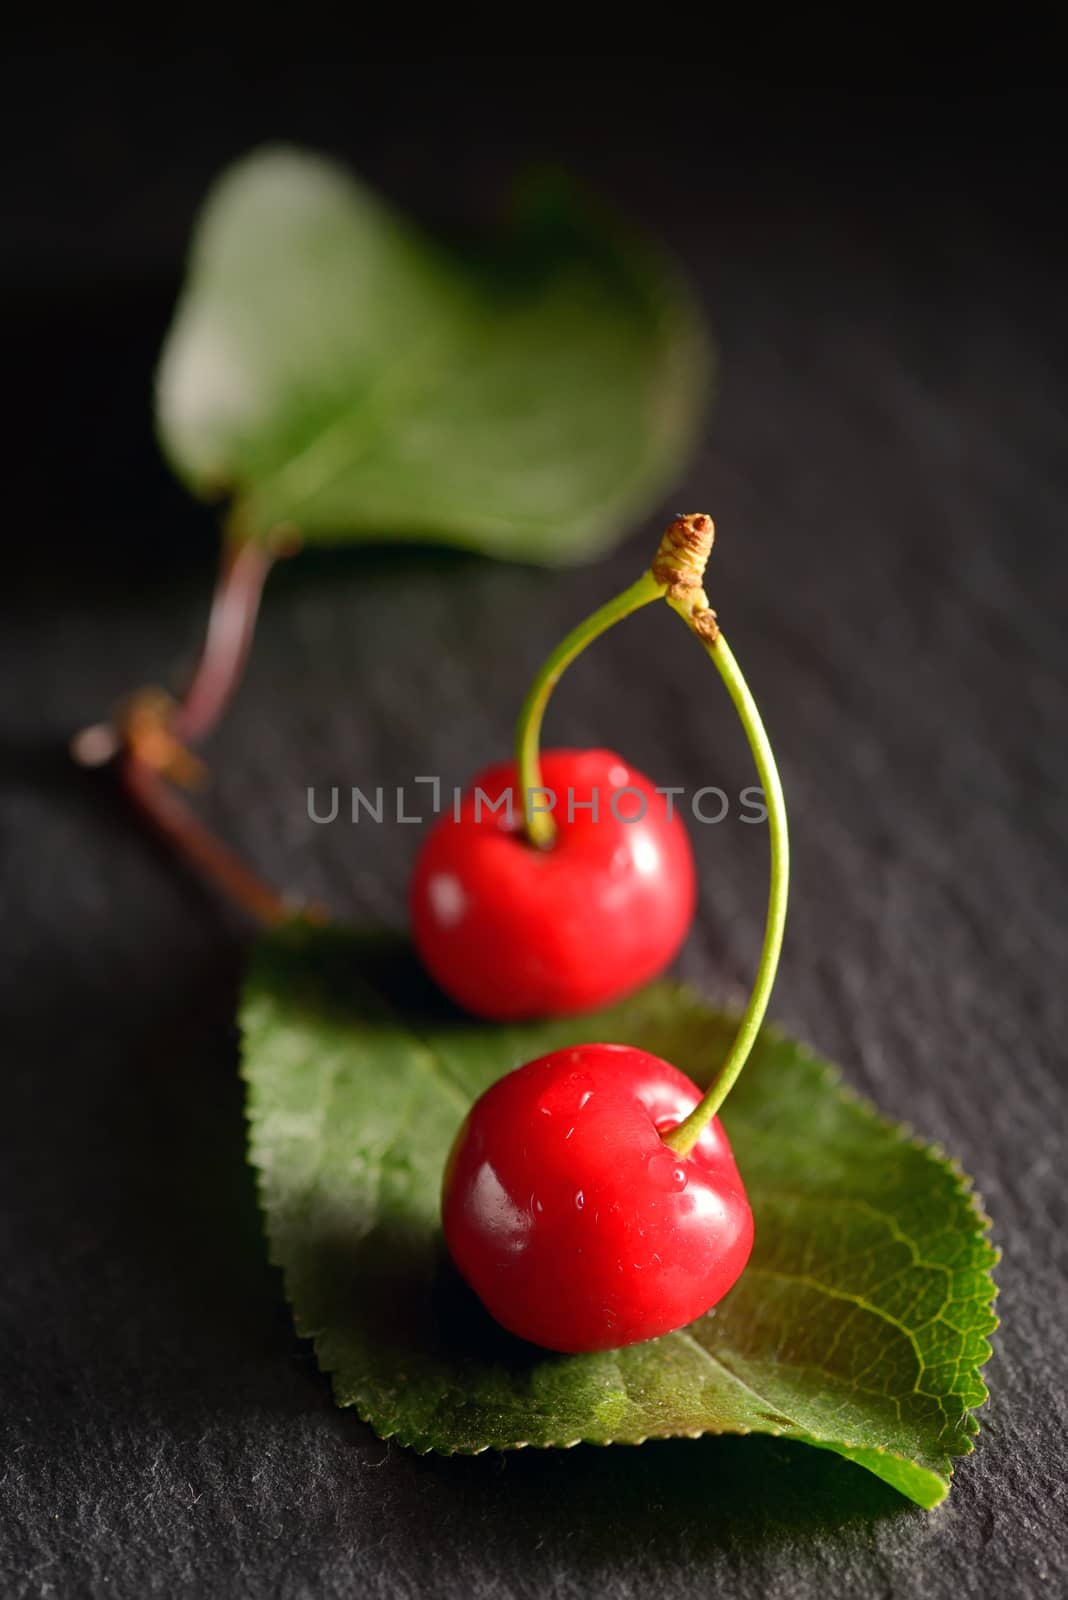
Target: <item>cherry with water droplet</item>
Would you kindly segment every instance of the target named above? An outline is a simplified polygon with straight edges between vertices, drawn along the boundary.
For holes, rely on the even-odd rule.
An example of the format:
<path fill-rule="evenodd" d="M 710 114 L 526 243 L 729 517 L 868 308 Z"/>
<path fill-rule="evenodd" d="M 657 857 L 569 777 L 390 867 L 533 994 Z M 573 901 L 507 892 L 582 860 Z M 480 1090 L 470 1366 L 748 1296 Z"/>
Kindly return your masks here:
<path fill-rule="evenodd" d="M 458 1133 L 445 1172 L 442 1212 L 446 1241 L 457 1268 L 489 1311 L 506 1329 L 531 1342 L 562 1353 L 616 1348 L 670 1332 L 691 1322 L 714 1306 L 737 1280 L 749 1256 L 754 1231 L 750 1208 L 723 1126 L 713 1117 L 685 1156 L 673 1151 L 663 1140 L 701 1102 L 701 1091 L 674 1066 L 642 1050 L 614 1044 L 591 1044 L 555 1051 L 504 1076 L 478 1100 Z"/>

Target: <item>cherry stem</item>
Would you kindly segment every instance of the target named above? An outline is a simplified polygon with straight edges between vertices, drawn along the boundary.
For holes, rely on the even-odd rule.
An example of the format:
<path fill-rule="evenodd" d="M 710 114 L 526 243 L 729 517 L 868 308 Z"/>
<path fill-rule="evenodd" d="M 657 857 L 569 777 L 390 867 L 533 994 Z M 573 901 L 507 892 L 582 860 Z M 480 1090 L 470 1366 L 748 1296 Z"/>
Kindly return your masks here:
<path fill-rule="evenodd" d="M 747 735 L 763 790 L 768 813 L 770 852 L 770 888 L 763 944 L 754 987 L 727 1057 L 701 1102 L 678 1126 L 663 1136 L 666 1144 L 680 1155 L 687 1155 L 718 1111 L 738 1078 L 753 1048 L 766 1012 L 780 956 L 787 908 L 789 873 L 789 848 L 785 800 L 769 738 L 750 690 L 722 633 L 707 638 L 683 605 L 669 596 L 669 602 L 695 631 L 719 671 Z"/>
<path fill-rule="evenodd" d="M 663 596 L 666 588 L 650 571 L 579 624 L 551 653 L 538 672 L 522 706 L 517 724 L 515 743 L 516 762 L 521 790 L 525 830 L 531 844 L 542 849 L 550 847 L 556 835 L 556 825 L 549 810 L 533 809 L 534 796 L 545 793 L 542 781 L 539 747 L 544 714 L 552 692 L 566 669 L 594 640 L 635 611 Z"/>
<path fill-rule="evenodd" d="M 709 606 L 702 582 L 715 535 L 712 519 L 702 514 L 679 515 L 666 531 L 650 569 L 631 586 L 579 624 L 550 655 L 538 673 L 520 711 L 516 733 L 516 763 L 523 792 L 526 835 L 533 845 L 546 849 L 557 832 L 549 810 L 531 810 L 532 796 L 543 791 L 539 754 L 540 731 L 550 695 L 565 670 L 592 641 L 639 608 L 662 597 L 682 617 L 717 667 L 747 736 L 764 794 L 768 815 L 770 850 L 770 886 L 763 944 L 755 984 L 728 1055 L 704 1097 L 682 1123 L 662 1136 L 676 1154 L 687 1155 L 723 1104 L 748 1059 L 765 1016 L 780 957 L 788 899 L 789 847 L 785 800 L 770 741 L 751 692 Z"/>

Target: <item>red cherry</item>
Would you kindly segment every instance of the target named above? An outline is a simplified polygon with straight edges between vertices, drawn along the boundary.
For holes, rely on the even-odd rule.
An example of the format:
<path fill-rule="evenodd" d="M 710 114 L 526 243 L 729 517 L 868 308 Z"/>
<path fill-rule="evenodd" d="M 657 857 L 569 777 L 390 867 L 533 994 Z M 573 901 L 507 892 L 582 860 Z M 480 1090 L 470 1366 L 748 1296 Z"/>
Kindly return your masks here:
<path fill-rule="evenodd" d="M 442 1208 L 446 1242 L 459 1271 L 494 1317 L 510 1331 L 538 1345 L 566 1353 L 610 1349 L 661 1335 L 683 1326 L 710 1310 L 736 1281 L 748 1259 L 754 1234 L 750 1207 L 724 1131 L 714 1118 L 686 1157 L 666 1146 L 660 1132 L 679 1123 L 702 1098 L 694 1083 L 667 1062 L 636 1048 L 595 1043 L 553 1052 L 508 1074 L 479 1098 L 459 1131 L 445 1172 Z"/>
<path fill-rule="evenodd" d="M 531 846 L 523 830 L 523 803 L 514 763 L 499 763 L 481 774 L 463 797 L 458 817 L 451 811 L 438 821 L 419 851 L 410 893 L 415 946 L 436 982 L 462 1007 L 479 1016 L 500 1021 L 579 1013 L 610 1003 L 650 980 L 672 960 L 687 934 L 695 906 L 695 872 L 685 827 L 650 781 L 607 750 L 546 751 L 541 760 L 542 782 L 555 796 L 556 837 L 546 850 Z M 511 819 L 501 798 L 512 790 Z M 587 808 L 596 795 L 597 814 Z"/>

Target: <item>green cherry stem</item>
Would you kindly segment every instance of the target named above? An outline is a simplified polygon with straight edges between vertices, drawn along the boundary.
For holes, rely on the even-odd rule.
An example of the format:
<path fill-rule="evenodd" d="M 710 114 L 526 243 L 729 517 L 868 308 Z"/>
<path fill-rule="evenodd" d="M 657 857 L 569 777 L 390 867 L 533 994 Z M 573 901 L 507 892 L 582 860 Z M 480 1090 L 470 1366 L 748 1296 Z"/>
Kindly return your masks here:
<path fill-rule="evenodd" d="M 705 1096 L 683 1122 L 663 1135 L 665 1143 L 678 1154 L 687 1155 L 723 1104 L 748 1059 L 765 1016 L 780 957 L 788 899 L 789 847 L 785 800 L 771 744 L 753 696 L 709 606 L 702 581 L 715 536 L 712 520 L 701 513 L 680 516 L 667 528 L 651 567 L 633 584 L 578 625 L 550 654 L 535 678 L 521 710 L 516 729 L 516 763 L 522 791 L 526 833 L 533 846 L 550 847 L 556 830 L 550 811 L 532 808 L 533 795 L 545 792 L 541 780 L 539 742 L 546 706 L 562 674 L 587 646 L 615 624 L 656 599 L 665 598 L 699 640 L 719 672 L 747 736 L 765 798 L 768 816 L 770 851 L 770 885 L 763 944 L 754 987 L 729 1052 Z"/>
<path fill-rule="evenodd" d="M 769 738 L 752 695 L 723 634 L 716 632 L 712 638 L 705 637 L 684 607 L 674 600 L 670 602 L 696 633 L 717 668 L 745 729 L 764 793 L 768 816 L 770 851 L 770 886 L 763 944 L 755 983 L 734 1041 L 723 1064 L 701 1102 L 677 1127 L 663 1136 L 666 1144 L 681 1156 L 689 1153 L 722 1105 L 748 1059 L 765 1016 L 780 956 L 787 908 L 789 873 L 789 845 L 784 795 Z"/>
<path fill-rule="evenodd" d="M 714 540 L 714 525 L 707 515 L 679 516 L 666 530 L 651 570 L 666 586 L 667 602 L 683 619 L 716 665 L 748 738 L 764 794 L 768 815 L 770 850 L 770 886 L 763 944 L 754 987 L 727 1057 L 702 1100 L 677 1127 L 663 1135 L 665 1143 L 679 1155 L 687 1155 L 724 1102 L 747 1061 L 765 1015 L 781 951 L 788 895 L 789 853 L 785 801 L 770 741 L 751 693 L 718 624 L 703 587 L 704 573 Z"/>
<path fill-rule="evenodd" d="M 665 584 L 648 571 L 638 580 L 583 621 L 553 650 L 537 674 L 523 704 L 517 723 L 515 745 L 516 763 L 521 791 L 525 830 L 530 843 L 539 848 L 548 848 L 555 838 L 556 826 L 549 810 L 534 809 L 534 795 L 546 793 L 542 783 L 539 749 L 541 729 L 546 708 L 553 690 L 566 669 L 590 644 L 614 625 L 642 607 L 665 596 Z"/>

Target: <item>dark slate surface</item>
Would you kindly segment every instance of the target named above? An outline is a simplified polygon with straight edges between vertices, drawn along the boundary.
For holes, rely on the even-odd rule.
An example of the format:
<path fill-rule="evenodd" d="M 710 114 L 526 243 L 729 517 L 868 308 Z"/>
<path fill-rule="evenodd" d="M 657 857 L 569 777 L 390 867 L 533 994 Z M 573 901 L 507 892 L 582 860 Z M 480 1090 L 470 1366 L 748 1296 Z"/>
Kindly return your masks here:
<path fill-rule="evenodd" d="M 1031 1596 L 1064 1590 L 1065 1221 L 1063 1168 L 1065 507 L 1064 254 L 1045 221 L 1041 129 L 1028 102 L 814 107 L 767 122 L 745 92 L 726 106 L 656 89 L 633 67 L 592 97 L 561 69 L 550 116 L 497 71 L 410 69 L 398 106 L 396 69 L 228 69 L 206 56 L 128 69 L 91 53 L 47 65 L 61 117 L 16 179 L 4 277 L 16 324 L 9 388 L 33 426 L 9 460 L 3 701 L 2 1405 L 0 1589 L 5 1596 L 682 1596 Z M 213 523 L 169 482 L 150 441 L 147 375 L 169 311 L 182 235 L 204 179 L 232 151 L 275 131 L 348 149 L 374 178 L 427 213 L 479 216 L 516 155 L 555 148 L 667 235 L 704 288 L 722 340 L 721 399 L 702 456 L 668 506 L 709 508 L 721 527 L 711 590 L 776 736 L 794 820 L 796 891 L 775 1014 L 843 1064 L 852 1083 L 950 1149 L 979 1180 L 1003 1250 L 1001 1314 L 982 1435 L 944 1507 L 926 1515 L 837 1458 L 776 1441 L 724 1440 L 449 1461 L 407 1455 L 335 1410 L 266 1265 L 243 1143 L 232 1012 L 247 930 L 135 829 L 105 779 L 72 771 L 63 742 L 139 681 L 178 678 L 198 639 L 209 585 Z M 362 921 L 399 923 L 417 829 L 312 825 L 304 807 L 308 784 L 391 784 L 434 770 L 452 783 L 502 751 L 526 677 L 561 630 L 638 571 L 655 541 L 655 516 L 602 568 L 555 576 L 439 556 L 304 557 L 273 582 L 249 679 L 212 750 L 218 779 L 206 812 L 268 874 Z M 653 615 L 635 620 L 576 668 L 551 715 L 553 739 L 612 743 L 661 781 L 742 786 L 750 769 L 721 691 L 676 623 Z M 737 999 L 757 952 L 766 879 L 762 835 L 731 822 L 698 831 L 703 906 L 680 969 L 715 998 Z M 15 64 L 33 133 L 40 64 Z"/>

